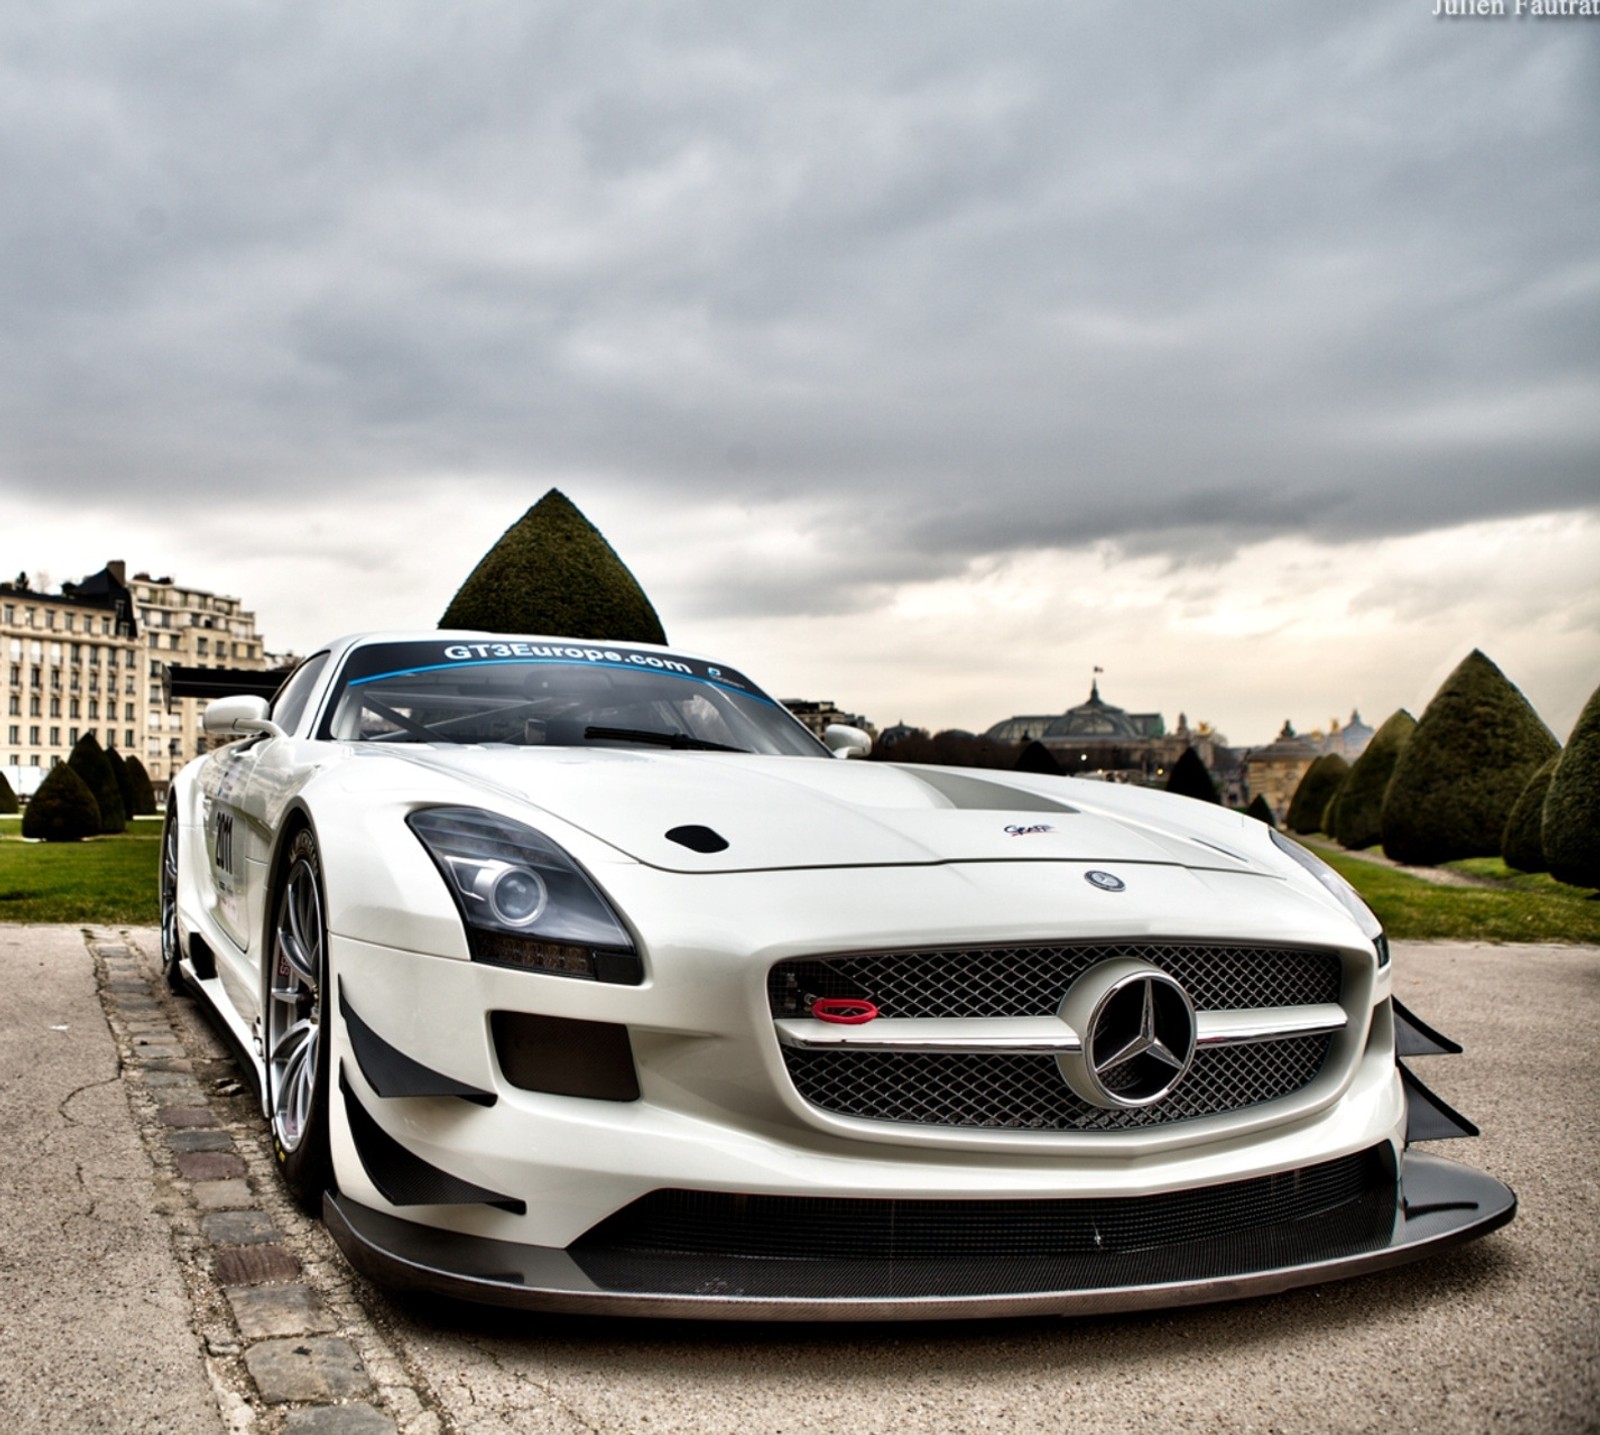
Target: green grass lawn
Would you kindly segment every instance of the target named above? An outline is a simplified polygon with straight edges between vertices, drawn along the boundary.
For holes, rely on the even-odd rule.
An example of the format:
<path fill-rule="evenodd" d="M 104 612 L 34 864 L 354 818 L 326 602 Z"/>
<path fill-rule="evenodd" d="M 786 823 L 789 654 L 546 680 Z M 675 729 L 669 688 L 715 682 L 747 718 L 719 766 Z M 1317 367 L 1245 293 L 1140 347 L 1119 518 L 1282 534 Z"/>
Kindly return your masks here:
<path fill-rule="evenodd" d="M 1444 887 L 1317 843 L 1316 851 L 1358 889 L 1393 939 L 1436 939 L 1542 943 L 1557 942 L 1600 944 L 1600 893 L 1561 884 L 1545 874 L 1524 874 L 1507 869 L 1499 858 L 1482 858 L 1448 864 L 1448 869 L 1497 882 L 1496 887 Z"/>
<path fill-rule="evenodd" d="M 158 878 L 161 825 L 159 820 L 139 819 L 129 824 L 127 833 L 65 844 L 24 842 L 20 838 L 20 817 L 0 817 L 0 922 L 109 924 L 155 926 L 159 920 Z"/>

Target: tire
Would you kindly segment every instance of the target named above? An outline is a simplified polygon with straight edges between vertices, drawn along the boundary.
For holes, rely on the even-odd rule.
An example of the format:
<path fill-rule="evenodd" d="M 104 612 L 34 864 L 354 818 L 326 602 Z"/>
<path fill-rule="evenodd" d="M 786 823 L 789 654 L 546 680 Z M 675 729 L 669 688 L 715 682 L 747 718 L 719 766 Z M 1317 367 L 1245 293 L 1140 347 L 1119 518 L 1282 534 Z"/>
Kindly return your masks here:
<path fill-rule="evenodd" d="M 274 1152 L 286 1184 L 302 1207 L 314 1213 L 331 1178 L 328 1130 L 329 1111 L 328 1032 L 328 950 L 320 861 L 315 838 L 309 830 L 300 830 L 291 841 L 283 881 L 274 905 L 266 1001 L 266 1070 L 268 1115 Z"/>
<path fill-rule="evenodd" d="M 162 971 L 167 986 L 175 993 L 186 993 L 187 987 L 180 965 L 182 955 L 177 927 L 177 892 L 179 851 L 178 820 L 175 806 L 169 804 L 163 829 L 160 874 L 160 935 Z"/>

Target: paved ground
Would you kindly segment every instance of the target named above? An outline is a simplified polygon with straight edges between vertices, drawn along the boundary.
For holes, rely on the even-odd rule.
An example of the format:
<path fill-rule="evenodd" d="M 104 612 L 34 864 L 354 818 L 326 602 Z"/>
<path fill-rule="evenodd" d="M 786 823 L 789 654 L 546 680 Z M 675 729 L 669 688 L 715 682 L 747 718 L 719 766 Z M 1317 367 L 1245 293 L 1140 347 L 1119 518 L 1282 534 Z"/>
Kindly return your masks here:
<path fill-rule="evenodd" d="M 1254 1302 L 1138 1317 L 906 1327 L 729 1327 L 541 1319 L 393 1301 L 346 1271 L 323 1231 L 283 1201 L 247 1100 L 236 1094 L 221 1052 L 187 1003 L 159 996 L 148 1012 L 130 975 L 153 973 L 154 935 L 0 927 L 0 971 L 13 998 L 0 1009 L 0 1229 L 9 1293 L 0 1335 L 0 1429 L 379 1432 L 884 1431 L 1579 1431 L 1600 1429 L 1600 1074 L 1600 949 L 1400 944 L 1395 957 L 1399 993 L 1423 1017 L 1468 1045 L 1466 1056 L 1416 1061 L 1424 1080 L 1485 1128 L 1482 1140 L 1437 1149 L 1484 1167 L 1517 1187 L 1523 1205 L 1516 1223 L 1484 1241 L 1400 1272 Z M 172 1144 L 197 1139 L 171 1122 L 196 1099 L 217 1122 L 197 1136 L 226 1141 L 243 1174 L 218 1181 Z M 281 1252 L 276 1276 L 255 1283 L 237 1253 Z M 177 1042 L 190 1074 L 150 1051 L 150 1037 Z"/>

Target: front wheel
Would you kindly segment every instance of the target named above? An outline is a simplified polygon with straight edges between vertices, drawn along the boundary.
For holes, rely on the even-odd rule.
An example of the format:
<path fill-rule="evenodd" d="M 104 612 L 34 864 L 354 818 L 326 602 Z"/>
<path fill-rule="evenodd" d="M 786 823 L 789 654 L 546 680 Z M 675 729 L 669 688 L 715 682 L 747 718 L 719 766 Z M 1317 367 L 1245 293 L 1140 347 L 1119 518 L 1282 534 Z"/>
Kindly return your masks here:
<path fill-rule="evenodd" d="M 274 908 L 266 1028 L 268 1103 L 273 1149 L 287 1185 L 304 1208 L 314 1211 L 332 1175 L 328 1136 L 327 1004 L 328 954 L 319 855 L 312 832 L 302 829 L 291 842 L 285 877 Z"/>
<path fill-rule="evenodd" d="M 163 830 L 160 876 L 160 931 L 162 970 L 167 985 L 174 993 L 183 993 L 186 988 L 180 965 L 182 955 L 178 930 L 177 909 L 177 892 L 179 865 L 177 809 L 169 804 Z"/>

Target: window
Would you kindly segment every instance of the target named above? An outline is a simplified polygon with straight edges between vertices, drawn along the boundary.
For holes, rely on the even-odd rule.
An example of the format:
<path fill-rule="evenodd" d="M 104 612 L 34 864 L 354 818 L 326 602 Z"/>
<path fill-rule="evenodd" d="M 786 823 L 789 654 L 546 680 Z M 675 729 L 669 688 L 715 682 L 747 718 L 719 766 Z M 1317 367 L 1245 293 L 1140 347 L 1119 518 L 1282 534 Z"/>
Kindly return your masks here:
<path fill-rule="evenodd" d="M 69 717 L 73 718 L 77 718 L 81 716 L 81 706 L 80 699 L 76 697 L 72 697 L 69 701 Z"/>
<path fill-rule="evenodd" d="M 16 724 L 10 724 L 8 731 L 8 737 L 10 742 L 14 745 L 20 743 L 20 725 Z M 13 757 L 13 765 L 17 764 L 15 754 Z"/>
<path fill-rule="evenodd" d="M 29 716 L 37 716 L 41 715 L 41 698 L 36 694 L 29 697 Z"/>
<path fill-rule="evenodd" d="M 55 747 L 60 745 L 60 728 L 56 726 L 52 726 L 49 730 L 49 745 Z"/>
<path fill-rule="evenodd" d="M 21 716 L 21 698 L 19 694 L 14 693 L 9 696 L 8 707 L 9 714 L 13 716 Z"/>
<path fill-rule="evenodd" d="M 68 730 L 68 738 L 69 744 L 75 746 L 79 739 L 80 733 L 79 727 L 71 726 Z"/>
<path fill-rule="evenodd" d="M 135 716 L 135 705 L 130 702 L 124 704 L 124 721 L 133 721 Z"/>
<path fill-rule="evenodd" d="M 310 658 L 295 671 L 275 696 L 269 711 L 272 720 L 287 732 L 293 733 L 298 725 L 316 682 L 328 659 L 328 653 L 320 653 Z"/>
<path fill-rule="evenodd" d="M 134 750 L 135 735 L 133 730 L 129 729 L 125 731 L 125 745 L 130 752 Z"/>
<path fill-rule="evenodd" d="M 49 609 L 45 611 L 45 626 L 50 629 L 54 629 L 56 625 L 56 610 Z"/>
<path fill-rule="evenodd" d="M 30 686 L 35 689 L 39 689 L 42 685 L 42 671 L 40 667 L 33 665 L 30 669 Z"/>
<path fill-rule="evenodd" d="M 74 631 L 76 622 L 76 614 L 68 613 L 65 617 L 65 629 L 68 631 Z"/>
<path fill-rule="evenodd" d="M 36 747 L 40 744 L 40 727 L 32 724 L 29 728 L 29 744 Z"/>
<path fill-rule="evenodd" d="M 49 716 L 56 718 L 61 717 L 61 701 L 59 697 L 54 696 L 50 698 L 49 709 Z"/>
<path fill-rule="evenodd" d="M 92 720 L 98 719 L 99 715 L 99 706 L 98 699 L 91 696 L 88 705 L 88 717 Z"/>

